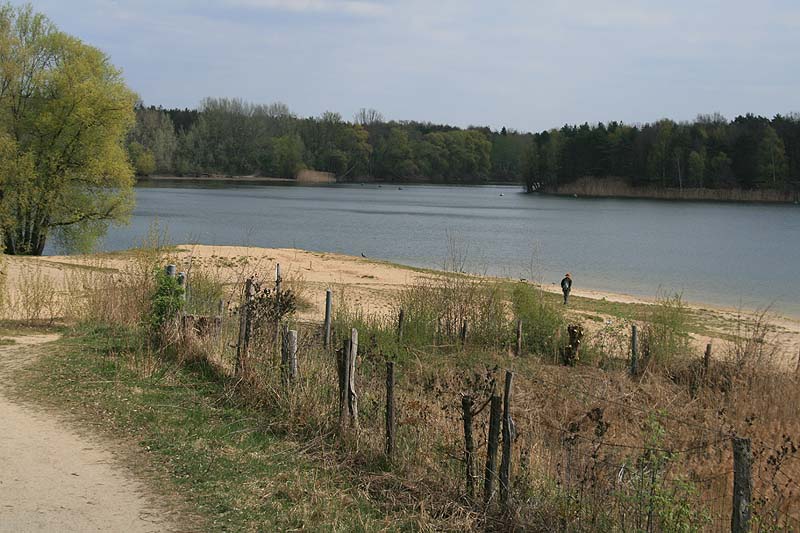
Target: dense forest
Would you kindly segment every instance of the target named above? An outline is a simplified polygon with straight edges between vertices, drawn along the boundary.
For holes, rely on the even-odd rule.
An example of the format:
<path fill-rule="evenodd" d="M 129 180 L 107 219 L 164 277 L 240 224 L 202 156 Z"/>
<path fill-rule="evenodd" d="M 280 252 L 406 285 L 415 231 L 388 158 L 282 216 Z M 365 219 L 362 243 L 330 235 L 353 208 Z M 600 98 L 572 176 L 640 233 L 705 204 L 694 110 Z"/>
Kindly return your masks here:
<path fill-rule="evenodd" d="M 686 188 L 800 190 L 800 114 L 778 115 L 770 119 L 749 114 L 729 120 L 717 114 L 699 116 L 692 122 L 676 122 L 666 119 L 653 123 L 632 125 L 620 123 L 569 125 L 535 134 L 478 127 L 463 128 L 410 121 L 386 121 L 376 110 L 362 109 L 348 122 L 339 113 L 327 112 L 318 117 L 304 118 L 293 115 L 284 104 L 257 105 L 240 100 L 208 98 L 196 109 L 165 109 L 138 105 L 136 126 L 128 137 L 128 150 L 138 174 L 215 175 L 258 175 L 290 178 L 305 168 L 334 173 L 339 181 L 381 180 L 386 181 L 430 181 L 450 183 L 524 182 L 529 190 L 552 190 L 585 177 L 622 180 L 631 185 L 682 189 Z"/>

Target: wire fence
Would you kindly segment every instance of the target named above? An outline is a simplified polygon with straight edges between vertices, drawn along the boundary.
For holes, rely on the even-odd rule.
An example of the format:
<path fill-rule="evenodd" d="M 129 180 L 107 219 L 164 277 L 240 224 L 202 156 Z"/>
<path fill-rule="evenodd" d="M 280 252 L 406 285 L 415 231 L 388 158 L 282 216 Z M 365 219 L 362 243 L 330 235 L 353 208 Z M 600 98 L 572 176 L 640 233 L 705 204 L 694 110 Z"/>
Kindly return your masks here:
<path fill-rule="evenodd" d="M 296 406 L 299 396 L 317 394 L 339 424 L 331 431 L 356 437 L 359 454 L 366 447 L 385 454 L 394 463 L 420 468 L 429 479 L 442 483 L 443 494 L 468 510 L 481 512 L 488 529 L 495 519 L 509 527 L 542 524 L 542 520 L 557 519 L 551 529 L 566 531 L 732 531 L 738 504 L 734 487 L 736 472 L 730 427 L 713 427 L 640 402 L 627 391 L 591 390 L 572 383 L 563 383 L 534 368 L 516 369 L 514 386 L 505 395 L 502 414 L 497 414 L 499 378 L 498 370 L 447 383 L 433 371 L 406 380 L 403 371 L 386 378 L 384 364 L 390 357 L 373 340 L 331 330 L 331 308 L 328 304 L 324 323 L 291 321 L 296 341 L 291 347 L 281 339 L 291 330 L 254 319 L 248 297 L 223 307 L 214 328 L 218 362 L 235 375 L 245 370 L 265 376 L 294 358 L 297 385 L 282 389 Z M 800 470 L 791 440 L 774 445 L 755 438 L 747 481 L 753 494 L 745 503 L 752 512 L 752 529 L 775 531 L 800 531 L 800 484 L 791 476 Z M 463 347 L 466 342 L 466 324 L 452 334 L 461 338 L 442 340 L 441 345 Z M 402 317 L 397 335 L 402 340 Z M 427 366 L 418 358 L 415 365 Z"/>

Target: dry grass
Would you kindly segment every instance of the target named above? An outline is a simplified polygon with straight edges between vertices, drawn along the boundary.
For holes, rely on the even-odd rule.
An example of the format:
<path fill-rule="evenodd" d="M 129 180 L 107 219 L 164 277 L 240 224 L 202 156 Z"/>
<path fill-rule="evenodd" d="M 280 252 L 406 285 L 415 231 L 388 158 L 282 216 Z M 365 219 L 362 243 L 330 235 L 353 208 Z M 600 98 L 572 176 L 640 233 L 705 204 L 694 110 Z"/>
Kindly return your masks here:
<path fill-rule="evenodd" d="M 239 334 L 238 306 L 244 280 L 255 272 L 272 272 L 262 264 L 241 263 L 236 276 L 190 258 L 178 268 L 190 272 L 189 310 L 212 315 L 220 295 L 227 301 L 220 339 L 174 330 L 159 347 L 132 347 L 122 356 L 130 372 L 149 377 L 164 371 L 164 360 L 176 366 L 204 364 L 213 370 L 208 377 L 225 385 L 224 400 L 259 412 L 254 431 L 290 442 L 296 453 L 335 472 L 355 491 L 388 517 L 413 517 L 414 530 L 478 530 L 666 531 L 724 530 L 729 524 L 731 493 L 731 434 L 753 439 L 755 508 L 761 528 L 798 528 L 791 516 L 800 514 L 799 420 L 796 415 L 800 392 L 796 379 L 776 370 L 774 330 L 767 312 L 743 317 L 731 326 L 728 344 L 706 369 L 686 341 L 686 311 L 679 297 L 664 298 L 638 319 L 643 328 L 643 342 L 651 363 L 635 380 L 625 373 L 629 333 L 616 326 L 604 327 L 584 341 L 589 353 L 575 369 L 555 365 L 551 347 L 563 342 L 564 317 L 535 291 L 525 298 L 505 286 L 452 273 L 423 281 L 397 294 L 391 316 L 369 314 L 348 304 L 345 295 L 336 295 L 333 347 L 338 347 L 352 326 L 360 330 L 357 384 L 360 413 L 360 430 L 339 434 L 337 427 L 338 390 L 334 354 L 321 348 L 320 325 L 287 317 L 285 324 L 299 332 L 300 378 L 289 387 L 282 381 L 275 326 L 256 330 L 245 377 L 234 379 L 235 344 Z M 512 506 L 504 512 L 493 498 L 487 507 L 479 489 L 475 502 L 465 496 L 461 397 L 468 393 L 480 407 L 501 387 L 503 368 L 515 371 L 514 399 L 511 412 L 516 428 L 512 460 Z M 163 248 L 143 250 L 130 269 L 109 274 L 101 264 L 72 273 L 68 315 L 78 321 L 124 325 L 134 332 L 144 324 L 153 287 L 153 272 L 168 259 Z M 397 364 L 398 442 L 391 461 L 383 455 L 385 361 Z M 479 459 L 475 470 L 482 476 L 489 413 L 484 408 L 473 418 Z M 516 318 L 526 316 L 526 330 L 537 333 L 526 341 L 526 357 L 510 356 Z M 47 308 L 46 282 L 31 274 L 29 292 L 38 303 L 29 303 L 31 317 Z M 285 285 L 300 295 L 308 290 L 300 274 L 285 273 Z M 403 308 L 405 316 L 403 340 L 397 339 L 396 315 Z M 469 323 L 467 342 L 460 343 L 460 326 Z"/>

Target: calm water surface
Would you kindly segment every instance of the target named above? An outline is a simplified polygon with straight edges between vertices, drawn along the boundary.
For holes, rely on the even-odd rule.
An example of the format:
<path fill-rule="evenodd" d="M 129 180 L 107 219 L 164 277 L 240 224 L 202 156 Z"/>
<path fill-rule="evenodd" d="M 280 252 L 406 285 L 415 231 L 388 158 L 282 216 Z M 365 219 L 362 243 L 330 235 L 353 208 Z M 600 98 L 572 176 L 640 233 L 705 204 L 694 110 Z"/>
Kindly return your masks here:
<path fill-rule="evenodd" d="M 187 187 L 137 187 L 137 205 L 130 226 L 111 228 L 102 246 L 108 250 L 126 249 L 139 243 L 155 219 L 168 230 L 170 241 L 299 248 L 368 256 L 416 266 L 440 267 L 446 255 L 450 236 L 468 250 L 469 270 L 557 283 L 566 270 L 572 273 L 576 286 L 653 297 L 659 290 L 682 291 L 686 300 L 752 308 L 770 305 L 784 313 L 800 317 L 800 206 L 692 203 L 635 200 L 556 198 L 521 194 L 518 187 L 384 186 L 341 185 L 326 187 L 275 186 L 209 188 Z"/>

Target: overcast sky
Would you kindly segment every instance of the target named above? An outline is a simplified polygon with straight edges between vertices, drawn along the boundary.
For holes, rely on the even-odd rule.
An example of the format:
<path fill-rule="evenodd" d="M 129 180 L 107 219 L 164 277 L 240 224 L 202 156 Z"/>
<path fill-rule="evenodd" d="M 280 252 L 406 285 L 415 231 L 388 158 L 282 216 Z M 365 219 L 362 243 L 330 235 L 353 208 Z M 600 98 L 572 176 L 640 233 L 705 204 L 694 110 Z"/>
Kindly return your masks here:
<path fill-rule="evenodd" d="M 146 104 L 195 108 L 205 96 L 240 97 L 257 103 L 284 102 L 298 115 L 307 116 L 333 110 L 350 119 L 359 107 L 377 108 L 386 118 L 424 120 L 465 126 L 473 124 L 536 131 L 569 123 L 607 121 L 644 122 L 666 117 L 686 121 L 701 113 L 720 112 L 729 118 L 748 112 L 770 116 L 800 110 L 800 2 L 793 0 L 646 1 L 561 0 L 33 0 L 34 9 L 45 13 L 62 29 L 107 52 Z"/>

